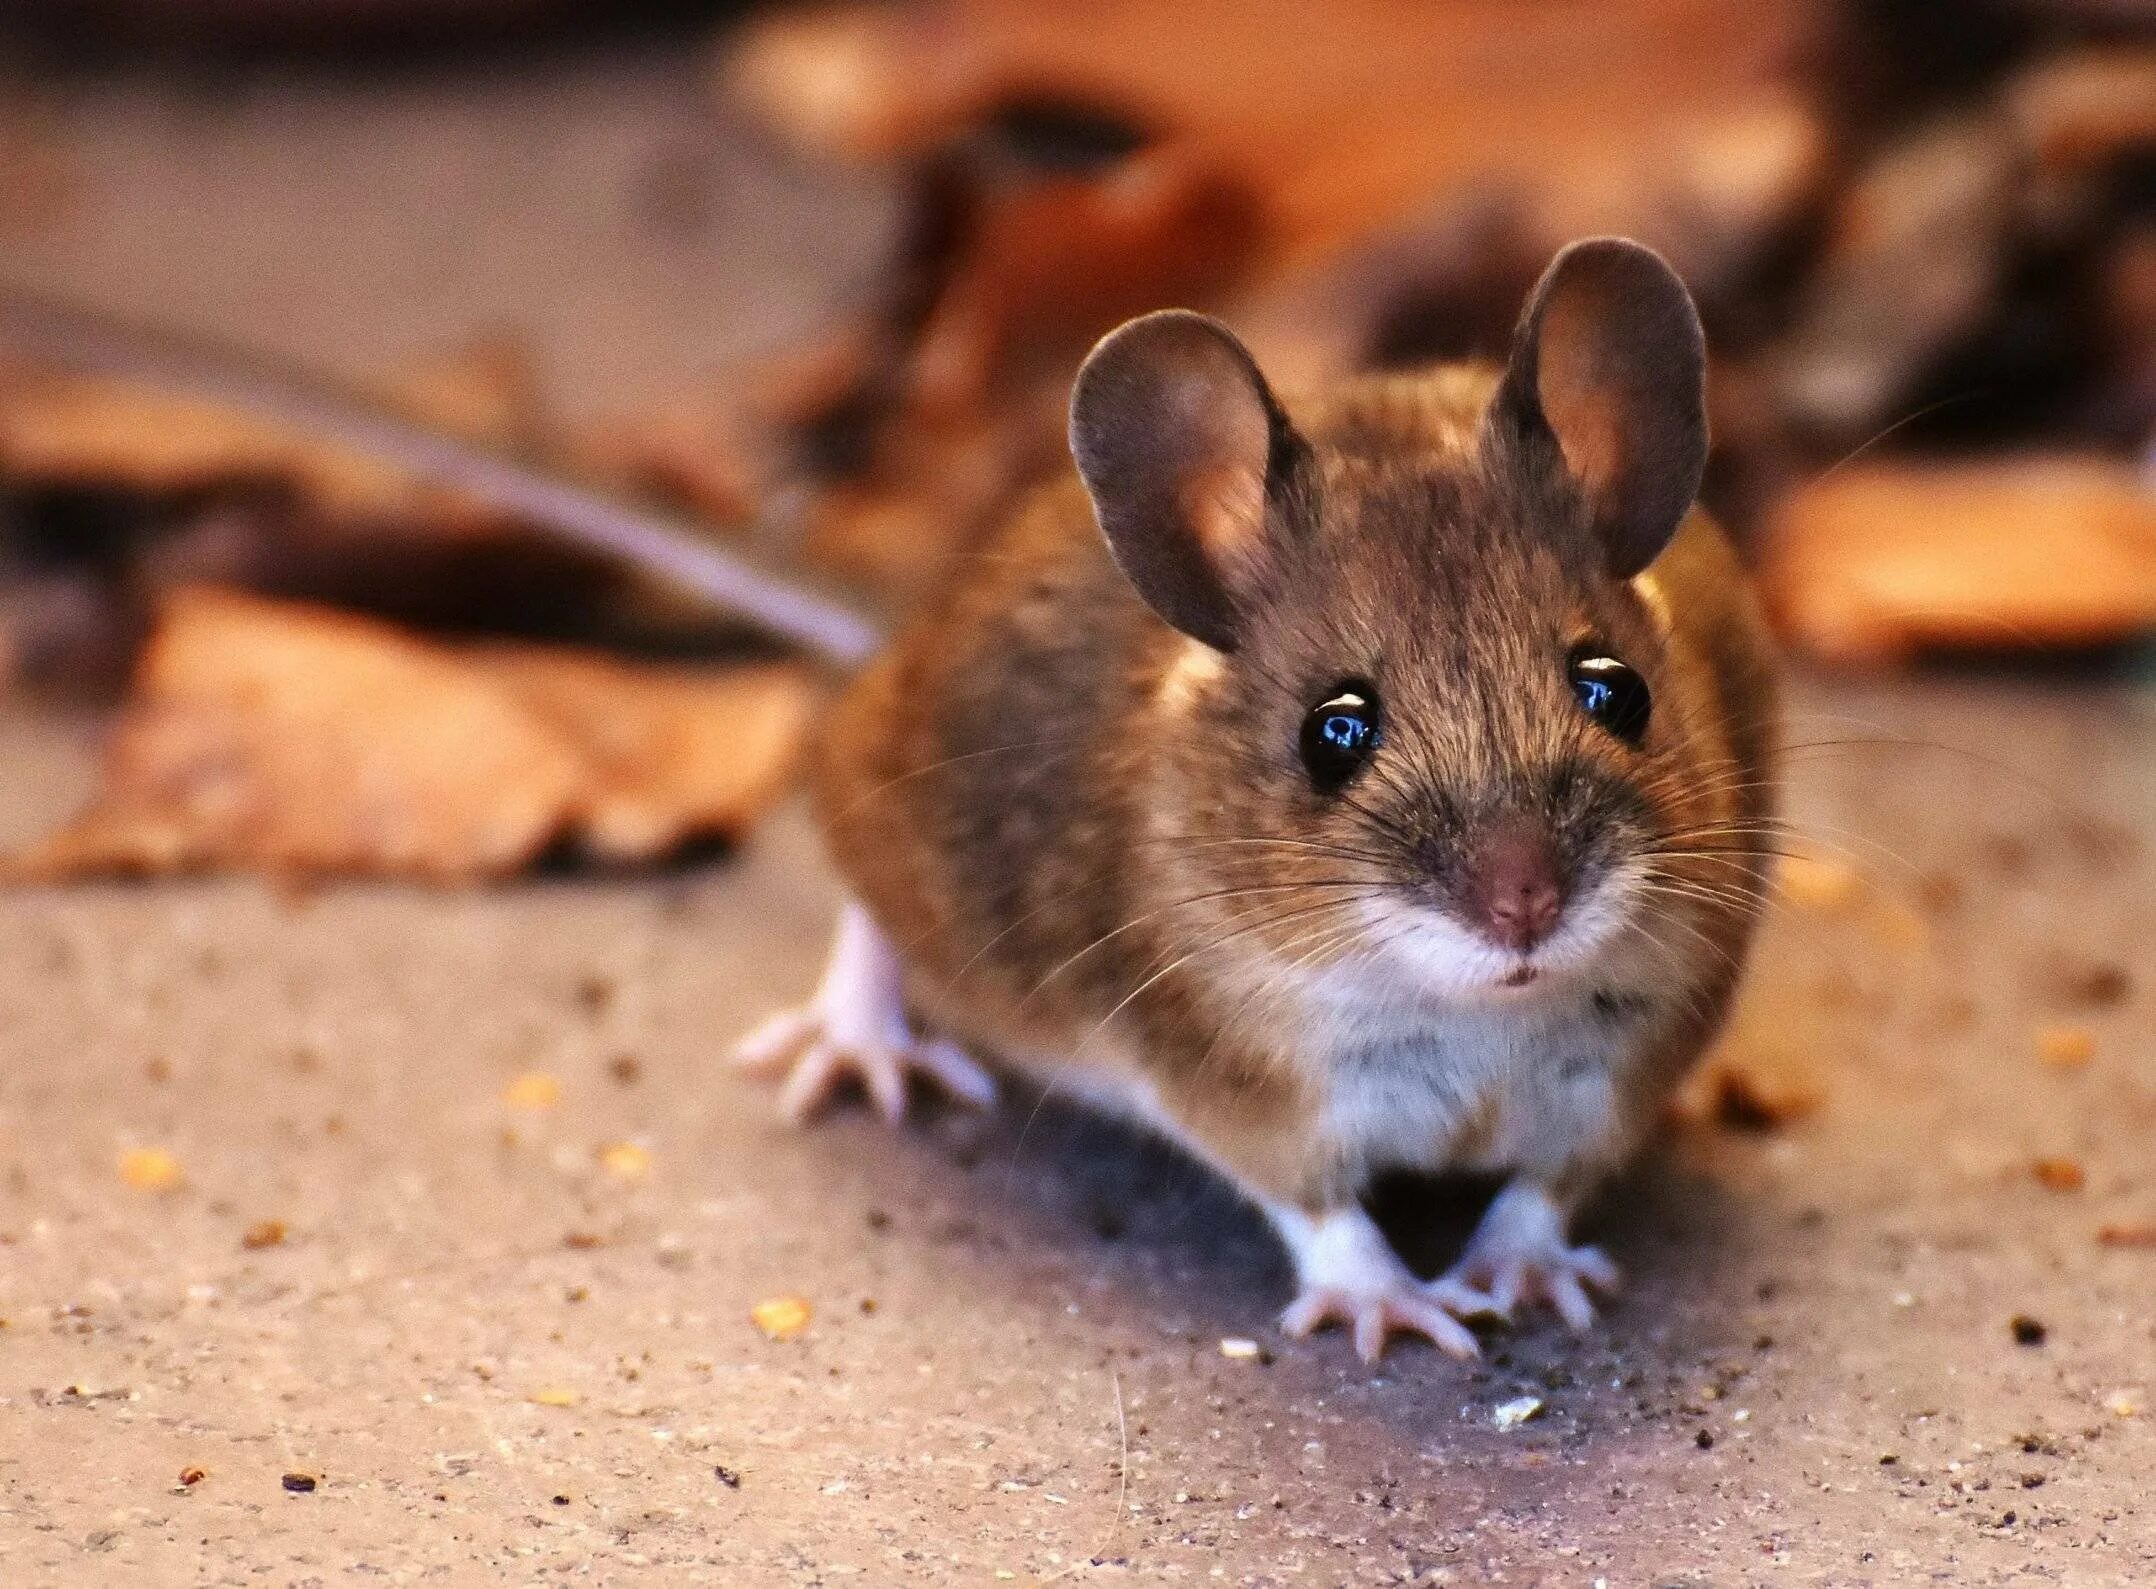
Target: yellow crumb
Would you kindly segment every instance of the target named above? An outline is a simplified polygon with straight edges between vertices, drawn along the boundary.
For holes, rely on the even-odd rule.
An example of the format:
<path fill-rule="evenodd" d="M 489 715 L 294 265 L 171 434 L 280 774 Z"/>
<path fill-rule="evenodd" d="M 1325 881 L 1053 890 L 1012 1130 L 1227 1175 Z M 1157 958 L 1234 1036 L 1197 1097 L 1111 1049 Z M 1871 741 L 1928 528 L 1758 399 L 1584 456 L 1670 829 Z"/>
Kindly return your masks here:
<path fill-rule="evenodd" d="M 1781 858 L 1778 874 L 1783 892 L 1792 903 L 1815 909 L 1837 909 L 1849 905 L 1861 891 L 1862 879 L 1856 869 L 1844 861 L 1814 856 L 1790 855 Z"/>
<path fill-rule="evenodd" d="M 779 1296 L 759 1302 L 750 1309 L 750 1317 L 760 1331 L 773 1341 L 791 1341 L 803 1334 L 810 1323 L 812 1311 L 808 1300 L 795 1296 Z"/>
<path fill-rule="evenodd" d="M 118 1173 L 125 1183 L 139 1190 L 160 1192 L 172 1190 L 184 1182 L 184 1170 L 178 1158 L 169 1151 L 161 1148 L 132 1148 L 122 1152 L 118 1161 Z"/>
<path fill-rule="evenodd" d="M 598 1153 L 599 1164 L 609 1173 L 622 1180 L 639 1180 L 648 1175 L 651 1167 L 651 1155 L 648 1149 L 632 1142 L 620 1142 L 603 1146 Z"/>
<path fill-rule="evenodd" d="M 2058 1026 L 2045 1029 L 2038 1034 L 2037 1044 L 2039 1056 L 2046 1065 L 2062 1068 L 2076 1068 L 2088 1063 L 2095 1055 L 2095 1041 L 2092 1033 L 2085 1028 L 2072 1026 Z"/>
<path fill-rule="evenodd" d="M 537 1112 L 553 1109 L 561 1102 L 563 1089 L 558 1078 L 543 1072 L 526 1072 L 515 1077 L 505 1087 L 502 1097 L 503 1104 L 511 1108 Z"/>
<path fill-rule="evenodd" d="M 546 1386 L 533 1391 L 528 1399 L 535 1405 L 566 1408 L 576 1405 L 580 1399 L 579 1393 L 570 1388 L 558 1386 Z"/>

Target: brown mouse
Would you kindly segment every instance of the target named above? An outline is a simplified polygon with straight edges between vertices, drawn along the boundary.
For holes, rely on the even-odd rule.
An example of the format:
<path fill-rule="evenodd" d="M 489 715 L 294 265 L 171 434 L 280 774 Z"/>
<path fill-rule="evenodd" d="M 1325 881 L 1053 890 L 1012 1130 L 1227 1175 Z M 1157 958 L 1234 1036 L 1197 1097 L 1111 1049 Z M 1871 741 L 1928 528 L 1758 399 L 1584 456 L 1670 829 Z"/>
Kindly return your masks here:
<path fill-rule="evenodd" d="M 782 1105 L 797 1118 L 852 1075 L 896 1118 L 915 1071 L 978 1103 L 995 1094 L 982 1055 L 1155 1127 L 1224 1174 L 1265 1211 L 1293 1255 L 1299 1290 L 1281 1321 L 1292 1333 L 1342 1321 L 1367 1359 L 1405 1329 L 1463 1356 L 1476 1348 L 1462 1318 L 1540 1297 L 1578 1326 L 1617 1274 L 1600 1252 L 1568 1244 L 1570 1215 L 1632 1148 L 1722 1019 L 1764 899 L 1773 828 L 1775 667 L 1749 591 L 1721 532 L 1692 506 L 1706 451 L 1702 330 L 1678 278 L 1639 244 L 1599 238 L 1560 253 L 1532 295 L 1506 365 L 1353 380 L 1309 403 L 1283 404 L 1227 329 L 1188 312 L 1147 315 L 1103 339 L 1079 372 L 1070 412 L 1075 474 L 1048 486 L 859 675 L 828 719 L 814 776 L 817 814 L 851 894 L 821 988 L 741 1046 L 746 1064 L 790 1067 Z M 579 543 L 618 553 L 846 667 L 875 650 L 874 628 L 844 606 L 645 512 L 433 434 L 252 356 L 0 291 L 0 336 L 84 367 L 142 374 L 332 433 Z M 1424 1284 L 1393 1253 L 1358 1201 L 1375 1173 L 1392 1169 L 1496 1171 L 1510 1177 L 1452 1272 Z"/>
<path fill-rule="evenodd" d="M 818 821 L 851 892 L 825 979 L 807 1008 L 773 1020 L 740 1048 L 744 1064 L 791 1069 L 782 1103 L 798 1119 L 850 1075 L 895 1119 L 914 1071 L 977 1103 L 995 1090 L 976 1053 L 1154 1127 L 1221 1172 L 1265 1212 L 1293 1256 L 1298 1286 L 1284 1329 L 1342 1322 L 1367 1360 L 1403 1329 L 1464 1357 L 1477 1347 L 1462 1318 L 1540 1298 L 1578 1327 L 1618 1276 L 1603 1254 L 1568 1242 L 1573 1211 L 1634 1147 L 1723 1017 L 1768 886 L 1776 690 L 1770 648 L 1731 548 L 1693 503 L 1707 450 L 1702 329 L 1685 288 L 1641 245 L 1603 238 L 1566 248 L 1533 291 L 1505 366 L 1354 379 L 1309 403 L 1284 404 L 1225 327 L 1185 311 L 1146 315 L 1104 338 L 1079 371 L 1071 404 L 1072 475 L 1048 486 L 862 672 L 828 718 L 813 775 Z M 1481 1170 L 1509 1177 L 1455 1268 L 1431 1283 L 1410 1274 L 1358 1201 L 1376 1173 Z"/>

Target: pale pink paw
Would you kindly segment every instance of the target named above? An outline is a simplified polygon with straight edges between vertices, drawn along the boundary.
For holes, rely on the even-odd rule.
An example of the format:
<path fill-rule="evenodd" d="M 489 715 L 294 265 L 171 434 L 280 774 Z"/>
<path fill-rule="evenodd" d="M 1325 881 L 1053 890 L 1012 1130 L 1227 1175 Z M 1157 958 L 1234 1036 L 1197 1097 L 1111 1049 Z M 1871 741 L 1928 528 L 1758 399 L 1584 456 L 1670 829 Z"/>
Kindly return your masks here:
<path fill-rule="evenodd" d="M 805 1007 L 775 1016 L 735 1047 L 734 1063 L 753 1072 L 786 1071 L 778 1105 L 783 1116 L 798 1125 L 849 1082 L 859 1082 L 888 1121 L 899 1122 L 907 1107 L 909 1077 L 923 1076 L 963 1103 L 985 1108 L 996 1100 L 996 1084 L 988 1072 L 954 1043 L 917 1037 L 908 1025 L 897 958 L 864 910 L 851 903 L 843 910 L 828 966 L 816 993 Z"/>
<path fill-rule="evenodd" d="M 1465 1359 L 1479 1355 L 1478 1342 L 1459 1317 L 1492 1311 L 1490 1299 L 1461 1285 L 1421 1283 L 1401 1262 L 1364 1210 L 1351 1204 L 1314 1213 L 1291 1205 L 1267 1202 L 1265 1209 L 1295 1261 L 1298 1294 L 1279 1319 L 1283 1331 L 1302 1338 L 1326 1323 L 1340 1323 L 1349 1330 L 1357 1352 L 1367 1363 L 1377 1363 L 1393 1333 L 1419 1333 L 1448 1354 Z"/>
<path fill-rule="evenodd" d="M 1393 1333 L 1420 1334 L 1449 1355 L 1466 1360 L 1479 1356 L 1479 1345 L 1473 1333 L 1431 1291 L 1410 1279 L 1399 1287 L 1377 1292 L 1334 1286 L 1313 1286 L 1303 1289 L 1280 1317 L 1282 1331 L 1301 1339 L 1327 1323 L 1338 1323 L 1349 1329 L 1355 1349 L 1365 1363 L 1377 1363 Z"/>
<path fill-rule="evenodd" d="M 1598 1247 L 1571 1245 L 1565 1240 L 1562 1215 L 1541 1189 L 1516 1182 L 1500 1192 L 1458 1263 L 1436 1285 L 1454 1284 L 1485 1293 L 1497 1311 L 1509 1317 L 1518 1304 L 1547 1302 L 1573 1331 L 1591 1328 L 1596 1312 L 1589 1291 L 1613 1294 L 1622 1282 L 1619 1269 Z"/>
<path fill-rule="evenodd" d="M 779 1099 L 780 1113 L 791 1123 L 802 1124 L 851 1082 L 860 1084 L 886 1119 L 898 1123 L 906 1112 L 910 1077 L 922 1076 L 962 1103 L 985 1109 L 997 1098 L 994 1078 L 965 1052 L 946 1041 L 907 1038 L 904 1044 L 835 1037 L 814 1006 L 781 1014 L 750 1035 L 735 1050 L 734 1063 L 751 1072 L 786 1071 Z"/>

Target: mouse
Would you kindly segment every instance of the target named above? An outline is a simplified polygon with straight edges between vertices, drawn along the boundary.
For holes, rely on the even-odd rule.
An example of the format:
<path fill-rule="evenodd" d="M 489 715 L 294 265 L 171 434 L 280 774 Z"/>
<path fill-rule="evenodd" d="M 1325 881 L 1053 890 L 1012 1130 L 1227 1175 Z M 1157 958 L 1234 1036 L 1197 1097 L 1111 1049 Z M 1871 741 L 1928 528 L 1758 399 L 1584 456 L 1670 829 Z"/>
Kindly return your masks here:
<path fill-rule="evenodd" d="M 1326 391 L 1282 397 L 1225 324 L 1182 309 L 1145 315 L 1106 335 L 1078 368 L 1069 405 L 1069 463 L 891 633 L 829 593 L 650 511 L 417 426 L 348 391 L 228 347 L 0 290 L 0 335 L 61 364 L 161 381 L 331 435 L 687 589 L 846 674 L 808 758 L 814 817 L 846 892 L 826 967 L 807 1001 L 752 1030 L 732 1055 L 743 1069 L 780 1076 L 779 1109 L 796 1122 L 855 1085 L 896 1122 L 919 1085 L 986 1108 L 1011 1074 L 1154 1131 L 1221 1176 L 1262 1213 L 1289 1255 L 1295 1289 L 1278 1322 L 1292 1337 L 1337 1324 L 1372 1363 L 1401 1335 L 1471 1358 L 1477 1322 L 1538 1304 L 1584 1330 L 1621 1276 L 1571 1229 L 1588 1199 L 1643 1147 L 1666 1099 L 1723 1024 L 1767 897 L 1776 830 L 1777 659 L 1739 558 L 1696 499 L 1708 448 L 1704 333 L 1689 293 L 1666 261 L 1636 241 L 1591 237 L 1560 250 L 1529 295 L 1504 361 L 1347 377 Z M 1428 1281 L 1411 1272 L 1363 1206 L 1374 1178 L 1394 1172 L 1476 1172 L 1501 1184 L 1455 1264 Z"/>
<path fill-rule="evenodd" d="M 1696 500 L 1707 452 L 1704 332 L 1680 278 L 1644 245 L 1601 237 L 1564 248 L 1531 292 L 1505 363 L 1357 376 L 1304 400 L 1282 399 L 1229 328 L 1188 310 L 1151 313 L 1105 336 L 1078 369 L 1069 407 L 1070 471 L 1046 485 L 862 669 L 822 721 L 810 779 L 817 824 L 848 892 L 824 976 L 807 1003 L 750 1033 L 735 1059 L 783 1078 L 781 1109 L 798 1121 L 852 1082 L 896 1121 L 916 1079 L 985 1106 L 1003 1068 L 1158 1132 L 1222 1176 L 1262 1212 L 1289 1254 L 1296 1287 L 1279 1323 L 1293 1337 L 1336 1323 L 1370 1362 L 1403 1333 L 1465 1358 L 1479 1350 L 1471 1321 L 1540 1303 L 1583 1330 L 1619 1272 L 1569 1229 L 1584 1202 L 1640 1147 L 1671 1091 L 1721 1025 L 1767 896 L 1775 793 L 1776 662 L 1738 557 Z M 1411 1273 L 1363 1206 L 1377 1175 L 1456 1170 L 1503 1178 L 1456 1264 L 1430 1281 Z"/>

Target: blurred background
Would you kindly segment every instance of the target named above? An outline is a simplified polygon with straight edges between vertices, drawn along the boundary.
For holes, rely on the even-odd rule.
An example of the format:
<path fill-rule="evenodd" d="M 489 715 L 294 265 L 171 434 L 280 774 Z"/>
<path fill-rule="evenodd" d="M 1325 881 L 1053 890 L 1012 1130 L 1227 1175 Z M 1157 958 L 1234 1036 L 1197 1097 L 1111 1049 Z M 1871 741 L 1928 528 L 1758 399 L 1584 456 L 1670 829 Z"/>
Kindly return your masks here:
<path fill-rule="evenodd" d="M 2156 9 L 2144 0 L 1146 0 L 577 5 L 568 0 L 20 0 L 0 10 L 0 1097 L 0 1322 L 0 1410 L 29 1410 L 23 1457 L 0 1449 L 0 1533 L 55 1583 L 132 1562 L 138 1581 L 195 1581 L 203 1561 L 707 1566 L 723 1581 L 1024 1577 L 1169 1565 L 1250 1581 L 1640 1581 L 1687 1563 L 1729 1583 L 1793 1561 L 1816 1581 L 2005 1580 L 2061 1549 L 2103 1582 L 2148 1576 L 2156 1052 L 2146 945 L 2156 928 Z M 1195 1172 L 1065 1117 L 795 1142 L 717 1064 L 728 1038 L 813 979 L 833 890 L 790 789 L 826 679 L 728 617 L 527 519 L 183 382 L 85 368 L 70 309 L 209 339 L 644 508 L 890 616 L 941 578 L 1063 454 L 1062 410 L 1076 361 L 1123 317 L 1173 303 L 1222 314 L 1289 391 L 1353 370 L 1500 353 L 1527 286 L 1567 239 L 1626 232 L 1667 253 L 1699 297 L 1712 348 L 1710 505 L 1741 543 L 1792 658 L 1791 865 L 1738 1026 L 1603 1227 L 1635 1288 L 1589 1343 L 1531 1330 L 1459 1375 L 1416 1355 L 1373 1380 L 1328 1348 L 1221 1357 L 1275 1308 L 1266 1241 Z"/>

